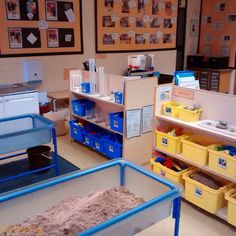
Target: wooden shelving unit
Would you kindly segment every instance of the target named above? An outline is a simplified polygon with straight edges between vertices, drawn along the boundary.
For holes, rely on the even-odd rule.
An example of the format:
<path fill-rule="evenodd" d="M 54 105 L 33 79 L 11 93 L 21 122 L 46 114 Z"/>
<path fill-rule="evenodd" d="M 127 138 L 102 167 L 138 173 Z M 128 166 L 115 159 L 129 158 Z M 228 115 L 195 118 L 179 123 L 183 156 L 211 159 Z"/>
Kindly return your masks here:
<path fill-rule="evenodd" d="M 235 111 L 232 107 L 236 107 L 236 101 L 235 96 L 201 90 L 195 90 L 183 88 L 178 87 L 169 85 L 171 88 L 171 95 L 170 100 L 182 103 L 187 105 L 191 105 L 196 104 L 200 105 L 203 110 L 201 116 L 201 120 L 210 120 L 217 121 L 222 120 L 226 121 L 230 124 L 236 126 Z M 213 137 L 221 142 L 226 144 L 235 146 L 236 140 L 236 136 L 226 134 L 220 131 L 208 129 L 202 126 L 199 126 L 198 122 L 186 122 L 179 119 L 167 116 L 161 114 L 161 107 L 160 103 L 161 91 L 163 91 L 162 86 L 158 86 L 156 93 L 157 94 L 156 101 L 156 124 L 171 125 L 184 128 L 184 130 L 190 131 L 197 134 L 203 134 L 209 137 Z M 160 148 L 154 147 L 154 149 L 158 151 L 166 154 L 174 158 L 192 166 L 196 167 L 204 172 L 236 184 L 236 179 L 219 173 L 212 169 L 207 166 L 203 166 L 196 163 L 186 158 L 181 154 L 176 154 L 167 151 Z M 223 220 L 227 221 L 227 206 L 218 211 L 215 215 Z M 183 193 L 183 198 L 185 198 Z"/>
<path fill-rule="evenodd" d="M 90 123 L 98 126 L 104 129 L 122 136 L 122 158 L 140 164 L 147 163 L 152 154 L 153 131 L 142 133 L 142 128 L 141 131 L 140 136 L 127 139 L 126 128 L 127 121 L 126 118 L 126 112 L 130 110 L 138 109 L 142 110 L 146 106 L 154 106 L 155 90 L 157 78 L 155 77 L 150 77 L 143 79 L 132 78 L 130 79 L 125 79 L 123 76 L 111 74 L 104 74 L 105 93 L 103 97 L 98 93 L 99 81 L 99 76 L 97 72 L 95 72 L 95 78 L 96 90 L 95 94 L 89 94 L 81 92 L 78 88 L 71 88 L 70 95 L 70 100 L 75 99 L 87 99 L 95 102 L 95 111 L 98 106 L 103 114 L 107 115 L 111 112 L 124 112 L 123 133 L 118 132 L 111 129 L 110 126 L 106 126 L 104 122 L 100 123 L 96 123 L 94 119 L 89 119 L 76 115 L 71 112 L 71 119 L 75 119 L 78 118 Z M 113 93 L 115 91 L 123 91 L 124 99 L 124 103 L 122 104 L 115 103 Z M 83 82 L 89 82 L 89 73 L 85 71 L 79 70 L 77 71 L 83 76 Z M 154 113 L 152 118 L 154 121 Z"/>

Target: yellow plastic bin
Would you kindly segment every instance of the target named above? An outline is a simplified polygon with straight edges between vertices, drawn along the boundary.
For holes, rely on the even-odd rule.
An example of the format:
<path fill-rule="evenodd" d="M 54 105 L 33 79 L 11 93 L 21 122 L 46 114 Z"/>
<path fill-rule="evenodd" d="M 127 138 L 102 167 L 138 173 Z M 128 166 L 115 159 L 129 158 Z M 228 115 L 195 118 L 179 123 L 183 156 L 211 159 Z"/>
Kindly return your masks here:
<path fill-rule="evenodd" d="M 236 189 L 232 189 L 225 194 L 225 198 L 228 202 L 227 217 L 228 224 L 229 223 L 235 226 L 236 226 Z"/>
<path fill-rule="evenodd" d="M 179 109 L 180 107 L 184 107 L 185 105 L 181 103 L 173 101 L 169 102 L 163 102 L 162 105 L 162 114 L 164 115 L 171 116 L 177 118 L 178 118 L 179 114 Z"/>
<path fill-rule="evenodd" d="M 159 132 L 161 131 L 156 130 L 156 146 L 161 149 L 165 151 L 167 151 L 173 153 L 181 153 L 182 149 L 181 140 L 182 138 L 186 137 L 186 135 L 182 135 L 177 137 L 171 135 L 167 133 Z"/>
<path fill-rule="evenodd" d="M 208 149 L 209 153 L 209 167 L 215 171 L 221 174 L 234 178 L 236 178 L 236 156 L 230 156 L 230 155 L 216 150 L 216 144 Z"/>
<path fill-rule="evenodd" d="M 185 138 L 181 140 L 182 144 L 182 149 L 183 157 L 194 162 L 195 163 L 201 165 L 207 165 L 208 161 L 208 149 L 213 145 L 218 143 L 218 141 L 201 135 L 192 135 L 189 137 Z"/>
<path fill-rule="evenodd" d="M 198 121 L 200 118 L 201 113 L 202 109 L 198 109 L 193 111 L 189 110 L 184 107 L 179 107 L 179 119 L 184 120 L 182 121 L 193 122 Z"/>
<path fill-rule="evenodd" d="M 150 161 L 151 167 L 153 172 L 155 172 L 171 180 L 180 184 L 184 185 L 184 181 L 182 177 L 182 174 L 190 169 L 186 169 L 179 172 L 174 171 L 166 167 L 160 163 L 155 161 L 155 158 L 151 158 Z"/>
<path fill-rule="evenodd" d="M 226 200 L 224 198 L 225 193 L 228 191 L 231 185 L 227 182 L 223 182 L 222 180 L 217 180 L 223 185 L 217 190 L 213 189 L 195 180 L 190 177 L 190 175 L 199 170 L 195 169 L 194 170 L 190 170 L 184 173 L 183 174 L 183 178 L 185 181 L 185 199 L 189 201 L 203 209 L 209 212 L 214 214 L 222 208 L 227 204 Z"/>

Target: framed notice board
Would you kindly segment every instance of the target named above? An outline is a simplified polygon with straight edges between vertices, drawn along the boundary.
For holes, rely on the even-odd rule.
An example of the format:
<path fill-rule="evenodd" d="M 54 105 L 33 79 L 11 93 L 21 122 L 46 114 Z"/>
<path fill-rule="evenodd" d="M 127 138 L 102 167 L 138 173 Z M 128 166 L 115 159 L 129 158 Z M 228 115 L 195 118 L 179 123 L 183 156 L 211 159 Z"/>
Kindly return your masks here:
<path fill-rule="evenodd" d="M 230 57 L 230 61 L 229 66 L 232 67 L 236 67 L 235 61 L 236 51 L 236 1 L 228 0 L 202 0 L 202 13 L 200 34 L 199 51 L 202 54 L 208 56 L 225 56 Z"/>
<path fill-rule="evenodd" d="M 174 49 L 176 45 L 177 16 L 178 8 L 178 0 L 95 0 L 96 47 L 96 52 L 106 52 L 151 51 L 165 49 Z"/>
<path fill-rule="evenodd" d="M 1 0 L 0 3 L 0 38 L 1 56 L 22 56 L 31 55 L 64 54 L 83 53 L 81 10 L 81 0 L 63 0 L 65 1 L 57 0 Z"/>

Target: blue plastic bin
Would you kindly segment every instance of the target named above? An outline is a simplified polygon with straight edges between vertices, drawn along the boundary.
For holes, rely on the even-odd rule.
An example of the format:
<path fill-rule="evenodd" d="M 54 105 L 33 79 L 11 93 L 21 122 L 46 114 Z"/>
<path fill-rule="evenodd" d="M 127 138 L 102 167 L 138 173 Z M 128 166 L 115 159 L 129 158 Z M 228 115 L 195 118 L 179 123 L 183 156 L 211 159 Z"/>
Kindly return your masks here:
<path fill-rule="evenodd" d="M 89 147 L 94 148 L 94 137 L 96 133 L 96 132 L 95 128 L 91 125 L 87 125 L 84 129 L 83 131 L 84 139 L 84 144 Z"/>
<path fill-rule="evenodd" d="M 114 92 L 115 102 L 121 104 L 123 104 L 123 93 L 121 92 Z"/>
<path fill-rule="evenodd" d="M 104 153 L 104 134 L 100 134 L 102 133 L 95 135 L 94 136 L 94 149 L 101 153 Z"/>
<path fill-rule="evenodd" d="M 107 157 L 112 158 L 121 158 L 122 156 L 122 137 L 118 135 L 112 134 L 111 134 L 104 137 L 104 152 Z"/>
<path fill-rule="evenodd" d="M 86 82 L 82 83 L 81 82 L 82 92 L 85 93 L 90 93 L 90 83 Z"/>
<path fill-rule="evenodd" d="M 84 138 L 83 131 L 84 128 L 78 125 L 74 119 L 73 121 L 71 121 L 69 122 L 70 126 L 70 131 L 71 137 L 75 140 L 83 143 L 84 142 Z"/>
<path fill-rule="evenodd" d="M 111 129 L 118 132 L 123 133 L 123 112 L 118 112 L 116 113 L 110 113 L 110 125 Z"/>
<path fill-rule="evenodd" d="M 81 99 L 77 100 L 72 100 L 72 109 L 74 114 L 81 116 L 86 116 L 86 109 L 88 109 L 92 108 L 95 104 L 94 102 L 86 99 Z"/>

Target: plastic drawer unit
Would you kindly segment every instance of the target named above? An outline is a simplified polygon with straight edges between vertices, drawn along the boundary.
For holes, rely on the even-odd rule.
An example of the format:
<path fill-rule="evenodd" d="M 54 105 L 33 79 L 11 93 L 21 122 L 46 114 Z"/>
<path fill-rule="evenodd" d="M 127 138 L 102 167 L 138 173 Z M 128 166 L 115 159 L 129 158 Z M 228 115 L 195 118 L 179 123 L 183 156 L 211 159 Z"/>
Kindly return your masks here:
<path fill-rule="evenodd" d="M 10 176 L 0 180 L 2 182 L 23 176 L 37 172 L 54 167 L 56 171 L 56 175 L 58 175 L 58 161 L 56 139 L 56 135 L 55 124 L 51 121 L 46 118 L 41 116 L 37 114 L 29 114 L 25 115 L 13 117 L 8 118 L 0 119 L 0 161 L 3 160 L 20 156 L 27 154 L 25 153 L 24 149 L 48 143 L 50 143 L 52 138 L 54 149 L 54 163 L 50 165 L 33 171 L 29 171 L 16 175 Z M 15 151 L 21 151 L 18 153 L 11 154 Z M 7 154 L 7 156 L 3 156 L 3 154 Z"/>
<path fill-rule="evenodd" d="M 138 197 L 143 197 L 146 202 L 140 205 L 80 233 L 79 236 L 89 236 L 93 235 L 100 236 L 108 235 L 117 236 L 123 235 L 130 236 L 135 234 L 163 219 L 167 217 L 173 212 L 172 216 L 175 220 L 175 227 L 174 236 L 178 235 L 180 212 L 181 196 L 181 189 L 177 186 L 148 171 L 123 160 L 117 159 L 105 163 L 87 170 L 78 171 L 33 185 L 27 187 L 14 192 L 10 192 L 4 195 L 0 195 L 0 228 L 3 229 L 11 224 L 14 224 L 49 208 L 67 198 L 73 196 L 86 196 L 92 191 L 98 191 L 115 187 L 123 186 Z M 17 212 L 21 212 L 21 214 L 14 214 Z"/>

